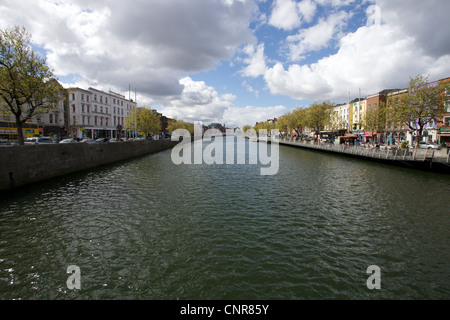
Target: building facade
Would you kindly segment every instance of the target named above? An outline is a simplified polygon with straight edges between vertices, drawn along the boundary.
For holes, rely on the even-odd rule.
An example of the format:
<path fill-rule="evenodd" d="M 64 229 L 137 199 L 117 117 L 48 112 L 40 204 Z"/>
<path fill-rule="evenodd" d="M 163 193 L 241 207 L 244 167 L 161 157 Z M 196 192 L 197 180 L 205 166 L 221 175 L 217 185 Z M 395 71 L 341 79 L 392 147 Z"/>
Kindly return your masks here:
<path fill-rule="evenodd" d="M 136 108 L 136 104 L 132 99 L 128 99 L 123 95 L 111 91 L 105 92 L 91 87 L 87 90 L 79 88 L 68 88 L 68 135 L 75 139 L 92 138 L 90 139 L 105 138 L 116 138 L 125 137 L 129 134 L 125 129 L 125 118 L 129 116 L 131 111 Z"/>
<path fill-rule="evenodd" d="M 67 111 L 68 113 L 67 98 L 67 91 L 60 85 L 60 97 L 55 106 L 42 113 L 36 114 L 30 118 L 27 122 L 33 123 L 37 123 L 39 127 L 39 132 L 40 136 L 49 137 L 55 140 L 59 140 L 67 138 L 67 127 L 66 125 L 68 120 Z M 1 120 L 6 121 L 16 121 L 15 116 L 10 113 L 3 110 L 0 113 L 1 115 L 2 113 Z M 7 107 L 0 107 L 6 110 L 8 110 Z M 25 111 L 28 106 L 24 106 Z"/>
<path fill-rule="evenodd" d="M 444 144 L 442 145 L 450 146 L 450 78 L 440 79 L 440 83 L 448 86 L 443 93 L 444 99 L 444 111 L 442 119 L 443 120 L 438 122 L 438 138 L 439 143 Z"/>

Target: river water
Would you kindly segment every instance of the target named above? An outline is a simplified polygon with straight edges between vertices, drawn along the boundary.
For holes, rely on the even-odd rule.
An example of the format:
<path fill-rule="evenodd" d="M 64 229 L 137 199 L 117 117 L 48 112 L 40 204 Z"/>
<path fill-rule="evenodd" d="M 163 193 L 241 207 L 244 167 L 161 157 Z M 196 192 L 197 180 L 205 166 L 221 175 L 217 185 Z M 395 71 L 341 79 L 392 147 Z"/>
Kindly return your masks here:
<path fill-rule="evenodd" d="M 261 176 L 259 165 L 224 164 L 176 165 L 172 162 L 170 150 L 41 183 L 0 198 L 0 299 L 256 299 L 260 300 L 335 299 L 448 299 L 450 295 L 450 255 L 449 208 L 450 180 L 449 176 L 400 168 L 376 163 L 279 145 L 279 169 L 276 175 Z M 71 290 L 67 284 L 69 266 L 78 266 L 80 289 Z M 380 271 L 375 281 L 367 270 L 369 266 L 377 266 Z M 379 284 L 381 289 L 368 289 L 368 278 Z M 246 141 L 246 151 L 253 142 Z"/>

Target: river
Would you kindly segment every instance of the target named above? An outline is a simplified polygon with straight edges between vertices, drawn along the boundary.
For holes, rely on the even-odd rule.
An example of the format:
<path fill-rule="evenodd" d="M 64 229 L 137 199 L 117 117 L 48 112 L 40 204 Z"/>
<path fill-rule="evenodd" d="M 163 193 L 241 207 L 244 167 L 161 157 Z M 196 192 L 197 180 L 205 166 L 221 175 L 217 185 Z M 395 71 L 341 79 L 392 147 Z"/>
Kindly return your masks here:
<path fill-rule="evenodd" d="M 0 299 L 146 299 L 157 300 L 248 299 L 252 300 L 343 299 L 449 299 L 450 292 L 449 176 L 401 168 L 308 150 L 279 145 L 279 172 L 274 175 L 260 175 L 260 165 L 226 164 L 174 165 L 169 150 L 32 185 L 0 198 Z M 70 288 L 67 282 L 72 273 L 67 273 L 68 266 L 77 266 L 80 289 Z M 369 289 L 367 284 L 372 274 L 366 269 L 375 265 L 379 271 L 376 281 L 381 288 Z M 253 142 L 246 141 L 246 148 Z"/>

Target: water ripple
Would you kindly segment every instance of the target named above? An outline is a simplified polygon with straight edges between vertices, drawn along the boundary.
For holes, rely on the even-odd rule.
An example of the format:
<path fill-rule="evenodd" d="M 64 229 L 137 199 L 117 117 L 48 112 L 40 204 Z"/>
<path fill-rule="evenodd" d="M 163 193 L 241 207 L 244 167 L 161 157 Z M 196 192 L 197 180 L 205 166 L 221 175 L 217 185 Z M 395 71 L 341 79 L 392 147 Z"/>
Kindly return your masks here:
<path fill-rule="evenodd" d="M 171 163 L 170 152 L 164 152 L 48 182 L 1 201 L 0 218 L 0 299 L 337 299 L 446 299 L 450 293 L 450 251 L 449 216 L 443 212 L 450 187 L 449 178 L 292 148 L 280 147 L 280 170 L 277 176 L 260 176 L 258 166 L 177 166 Z M 82 289 L 75 292 L 66 288 L 67 266 L 73 264 L 80 266 L 82 273 Z M 368 291 L 366 268 L 374 263 L 382 269 L 382 291 Z M 433 195 L 432 201 L 423 202 L 419 196 L 425 190 Z"/>

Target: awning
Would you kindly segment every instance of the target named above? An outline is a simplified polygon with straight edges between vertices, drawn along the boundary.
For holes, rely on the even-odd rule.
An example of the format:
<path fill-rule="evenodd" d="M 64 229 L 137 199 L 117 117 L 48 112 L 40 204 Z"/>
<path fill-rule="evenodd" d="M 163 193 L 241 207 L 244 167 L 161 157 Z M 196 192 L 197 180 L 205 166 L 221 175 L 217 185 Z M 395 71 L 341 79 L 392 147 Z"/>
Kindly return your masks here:
<path fill-rule="evenodd" d="M 373 135 L 373 133 L 371 132 L 366 132 L 364 135 L 364 137 L 372 137 Z"/>
<path fill-rule="evenodd" d="M 450 133 L 441 133 L 440 136 L 443 137 L 450 137 Z"/>

